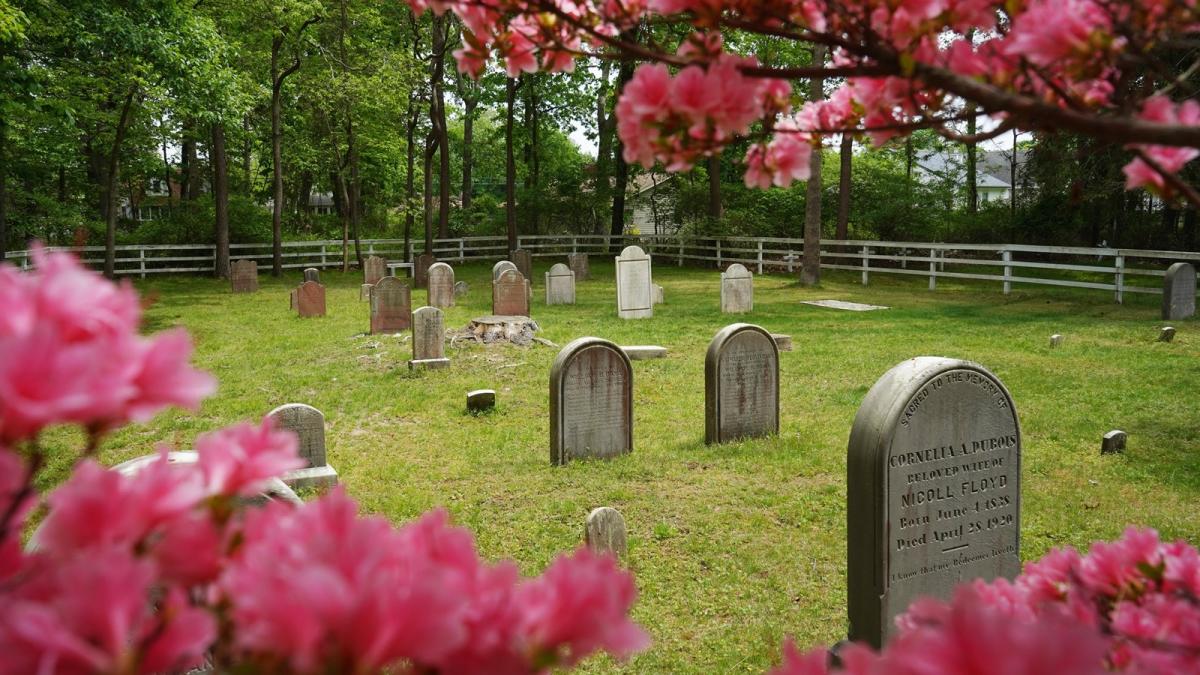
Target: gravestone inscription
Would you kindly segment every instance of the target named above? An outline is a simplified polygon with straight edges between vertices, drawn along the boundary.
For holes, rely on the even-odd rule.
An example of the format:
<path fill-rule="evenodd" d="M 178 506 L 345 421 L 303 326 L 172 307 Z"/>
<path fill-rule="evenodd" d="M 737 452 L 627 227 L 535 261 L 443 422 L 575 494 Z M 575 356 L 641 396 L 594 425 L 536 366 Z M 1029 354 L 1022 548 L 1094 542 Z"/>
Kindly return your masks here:
<path fill-rule="evenodd" d="M 720 330 L 709 345 L 705 361 L 705 392 L 706 444 L 718 444 L 738 439 L 773 435 L 779 433 L 779 351 L 771 334 L 761 327 L 749 324 L 733 324 Z"/>
<path fill-rule="evenodd" d="M 298 436 L 299 443 L 298 454 L 306 463 L 305 467 L 288 472 L 282 477 L 284 482 L 293 488 L 314 486 L 319 487 L 333 486 L 337 481 L 337 473 L 327 462 L 325 435 L 325 417 L 319 410 L 304 404 L 294 403 L 280 406 L 268 413 L 268 417 L 272 418 L 278 428 L 290 430 Z"/>
<path fill-rule="evenodd" d="M 632 395 L 633 375 L 630 361 L 621 348 L 609 341 L 592 337 L 584 337 L 571 342 L 562 349 L 553 363 L 550 376 L 550 458 L 552 464 L 561 465 L 575 459 L 588 458 L 610 458 L 632 451 Z"/>
<path fill-rule="evenodd" d="M 575 274 L 565 264 L 557 263 L 545 274 L 546 300 L 546 305 L 575 304 L 575 285 L 576 281 Z"/>
<path fill-rule="evenodd" d="M 370 299 L 370 334 L 396 333 L 406 329 L 410 326 L 411 310 L 411 292 L 407 284 L 397 277 L 385 276 L 372 287 Z"/>
<path fill-rule="evenodd" d="M 455 273 L 452 267 L 445 263 L 439 262 L 432 265 L 429 269 L 428 292 L 428 301 L 430 306 L 441 308 L 453 307 L 455 303 Z"/>
<path fill-rule="evenodd" d="M 258 267 L 257 262 L 247 259 L 242 259 L 232 262 L 230 270 L 230 275 L 232 291 L 236 293 L 251 292 L 256 292 L 258 289 Z"/>
<path fill-rule="evenodd" d="M 616 272 L 618 317 L 625 319 L 649 318 L 653 316 L 654 292 L 650 256 L 637 246 L 629 246 L 624 249 L 620 255 L 615 258 Z"/>
<path fill-rule="evenodd" d="M 1168 268 L 1164 281 L 1162 301 L 1162 319 L 1167 320 L 1183 319 L 1195 315 L 1196 275 L 1194 267 L 1188 263 L 1179 262 L 1173 264 Z"/>

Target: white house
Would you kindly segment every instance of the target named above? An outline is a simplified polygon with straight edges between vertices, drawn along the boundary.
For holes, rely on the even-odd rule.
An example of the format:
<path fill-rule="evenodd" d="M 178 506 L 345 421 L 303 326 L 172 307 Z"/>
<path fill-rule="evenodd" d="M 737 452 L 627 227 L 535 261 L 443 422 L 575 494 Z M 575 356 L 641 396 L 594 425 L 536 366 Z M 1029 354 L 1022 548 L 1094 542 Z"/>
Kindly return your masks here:
<path fill-rule="evenodd" d="M 992 202 L 1010 203 L 1014 189 L 1020 192 L 1025 186 L 1025 165 L 1028 159 L 1028 152 L 1019 148 L 1016 152 L 1016 187 L 1012 184 L 1014 155 L 1012 150 L 976 151 L 976 188 L 980 205 Z M 918 154 L 914 162 L 914 175 L 923 182 L 930 183 L 944 180 L 961 185 L 966 179 L 966 152 L 960 149 L 953 150 L 931 151 Z"/>

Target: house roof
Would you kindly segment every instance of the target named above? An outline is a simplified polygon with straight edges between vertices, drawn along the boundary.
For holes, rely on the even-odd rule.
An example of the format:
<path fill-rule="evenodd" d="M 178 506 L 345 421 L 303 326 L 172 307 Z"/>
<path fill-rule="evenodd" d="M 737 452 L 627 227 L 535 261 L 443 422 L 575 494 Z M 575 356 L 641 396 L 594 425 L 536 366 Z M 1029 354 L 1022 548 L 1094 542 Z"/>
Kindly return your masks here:
<path fill-rule="evenodd" d="M 976 183 L 978 187 L 993 188 L 1010 188 L 1012 150 L 979 151 L 976 156 Z M 964 152 L 942 150 L 925 152 L 917 155 L 915 162 L 918 174 L 928 178 L 954 179 L 965 178 L 965 168 L 966 156 Z M 1028 150 L 1018 149 L 1016 159 L 1019 172 L 1028 159 Z"/>

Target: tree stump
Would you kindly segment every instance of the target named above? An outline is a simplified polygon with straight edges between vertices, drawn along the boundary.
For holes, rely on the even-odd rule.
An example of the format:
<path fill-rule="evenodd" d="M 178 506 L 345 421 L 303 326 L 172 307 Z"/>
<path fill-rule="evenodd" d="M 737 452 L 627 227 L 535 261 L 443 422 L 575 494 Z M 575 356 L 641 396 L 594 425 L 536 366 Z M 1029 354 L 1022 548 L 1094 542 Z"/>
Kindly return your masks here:
<path fill-rule="evenodd" d="M 509 342 L 517 345 L 526 346 L 534 342 L 534 334 L 540 330 L 535 321 L 528 317 L 507 315 L 494 315 L 474 318 L 463 331 L 463 337 L 472 338 L 479 342 L 487 344 L 498 342 Z"/>

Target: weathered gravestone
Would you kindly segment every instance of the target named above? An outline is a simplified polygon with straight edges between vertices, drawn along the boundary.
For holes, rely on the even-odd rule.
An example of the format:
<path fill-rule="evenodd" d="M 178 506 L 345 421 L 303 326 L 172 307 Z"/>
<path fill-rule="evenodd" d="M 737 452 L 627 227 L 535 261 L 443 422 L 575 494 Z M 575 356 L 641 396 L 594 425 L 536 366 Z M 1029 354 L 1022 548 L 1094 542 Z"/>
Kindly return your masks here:
<path fill-rule="evenodd" d="M 1173 327 L 1167 326 L 1161 328 L 1158 340 L 1160 342 L 1168 343 L 1172 342 L 1176 333 L 1176 329 Z"/>
<path fill-rule="evenodd" d="M 1163 289 L 1162 310 L 1162 319 L 1167 320 L 1183 319 L 1193 316 L 1195 312 L 1196 276 L 1194 267 L 1188 263 L 1179 262 L 1171 265 L 1166 272 Z"/>
<path fill-rule="evenodd" d="M 610 458 L 632 451 L 633 398 L 632 394 L 633 376 L 631 363 L 619 346 L 601 338 L 583 337 L 570 343 L 560 351 L 552 366 L 550 377 L 550 456 L 552 464 L 561 465 L 575 459 L 590 458 Z"/>
<path fill-rule="evenodd" d="M 232 262 L 230 270 L 230 275 L 232 291 L 236 293 L 251 292 L 255 292 L 259 289 L 258 282 L 258 267 L 257 262 L 247 259 L 243 259 Z"/>
<path fill-rule="evenodd" d="M 492 311 L 493 315 L 508 316 L 529 316 L 529 295 L 527 282 L 518 270 L 506 270 L 493 285 L 493 296 Z"/>
<path fill-rule="evenodd" d="M 527 280 L 532 278 L 532 259 L 530 251 L 523 249 L 517 249 L 511 252 L 511 259 L 521 273 Z"/>
<path fill-rule="evenodd" d="M 305 282 L 313 282 L 320 283 L 320 273 L 318 269 L 309 267 L 303 271 L 303 277 Z"/>
<path fill-rule="evenodd" d="M 623 558 L 627 552 L 627 536 L 624 518 L 616 509 L 609 507 L 599 507 L 590 511 L 585 523 L 585 544 L 593 551 L 597 553 L 608 553 L 617 558 Z"/>
<path fill-rule="evenodd" d="M 779 352 L 772 335 L 762 328 L 751 324 L 733 324 L 720 330 L 709 345 L 705 360 L 705 392 L 706 444 L 716 444 L 738 439 L 773 435 L 779 433 Z"/>
<path fill-rule="evenodd" d="M 655 284 L 652 287 L 653 305 L 664 304 L 664 289 L 661 285 Z"/>
<path fill-rule="evenodd" d="M 279 428 L 290 430 L 298 435 L 299 443 L 299 454 L 308 466 L 285 473 L 282 480 L 292 488 L 333 486 L 337 483 L 337 473 L 327 462 L 325 439 L 324 416 L 319 410 L 304 404 L 293 403 L 280 406 L 268 413 Z"/>
<path fill-rule="evenodd" d="M 454 283 L 453 294 L 456 299 L 465 296 L 469 291 L 469 284 L 464 281 L 458 281 Z"/>
<path fill-rule="evenodd" d="M 493 267 L 492 273 L 493 277 L 493 283 L 499 280 L 500 276 L 506 271 L 511 270 L 519 271 L 516 265 L 510 261 L 506 260 L 503 260 L 496 263 Z"/>
<path fill-rule="evenodd" d="M 773 333 L 772 336 L 775 341 L 776 345 L 780 352 L 788 351 L 789 352 L 793 350 L 792 336 L 785 334 L 777 334 Z"/>
<path fill-rule="evenodd" d="M 364 284 L 376 284 L 379 280 L 388 275 L 387 260 L 379 256 L 372 255 L 366 258 L 363 262 L 363 266 Z"/>
<path fill-rule="evenodd" d="M 1127 441 L 1127 433 L 1121 430 L 1113 430 L 1103 435 L 1101 450 L 1101 454 L 1114 454 L 1123 453 L 1126 447 Z"/>
<path fill-rule="evenodd" d="M 654 293 L 651 268 L 651 257 L 637 246 L 629 246 L 624 249 L 620 255 L 615 258 L 616 270 L 617 299 L 618 317 L 625 319 L 649 318 L 653 316 Z"/>
<path fill-rule="evenodd" d="M 326 304 L 325 287 L 314 281 L 305 281 L 296 290 L 296 306 L 299 316 L 307 318 L 316 317 L 324 317 L 326 313 Z"/>
<path fill-rule="evenodd" d="M 732 264 L 721 275 L 720 297 L 722 313 L 741 313 L 753 311 L 753 276 L 742 264 Z"/>
<path fill-rule="evenodd" d="M 666 358 L 668 350 L 664 347 L 655 345 L 635 345 L 633 346 L 622 346 L 621 348 L 631 360 L 648 360 Z"/>
<path fill-rule="evenodd" d="M 399 332 L 409 328 L 411 315 L 411 291 L 407 284 L 395 277 L 386 276 L 372 287 L 370 302 L 370 333 L 374 334 Z"/>
<path fill-rule="evenodd" d="M 445 338 L 444 317 L 443 311 L 435 307 L 426 306 L 418 309 L 412 313 L 413 341 L 413 360 L 409 362 L 409 369 L 428 368 L 442 368 L 449 365 L 449 359 L 445 358 L 444 345 Z"/>
<path fill-rule="evenodd" d="M 589 258 L 587 253 L 572 253 L 568 255 L 568 266 L 574 273 L 577 282 L 588 280 L 590 276 Z"/>
<path fill-rule="evenodd" d="M 295 288 L 290 291 L 289 296 L 289 308 L 292 310 L 298 310 L 298 300 L 299 292 L 298 288 Z"/>
<path fill-rule="evenodd" d="M 928 596 L 948 600 L 958 584 L 976 579 L 1013 578 L 1019 571 L 1021 435 L 1013 400 L 1002 383 L 979 364 L 946 358 L 920 357 L 893 367 L 870 389 L 855 418 L 848 446 L 848 580 L 850 639 L 880 646 L 893 633 L 893 619 L 919 597 Z"/>
<path fill-rule="evenodd" d="M 431 253 L 426 252 L 420 255 L 415 259 L 413 276 L 415 287 L 420 288 L 426 288 L 428 281 L 428 272 L 430 267 L 437 262 L 435 256 Z"/>
<path fill-rule="evenodd" d="M 575 285 L 576 281 L 575 274 L 567 266 L 557 262 L 545 275 L 546 295 L 546 305 L 575 304 Z"/>
<path fill-rule="evenodd" d="M 487 412 L 495 408 L 496 402 L 496 390 L 486 389 L 474 390 L 467 393 L 467 408 L 468 412 L 475 414 Z"/>
<path fill-rule="evenodd" d="M 360 301 L 369 301 L 371 292 L 373 285 L 371 284 L 360 284 Z"/>
<path fill-rule="evenodd" d="M 1062 345 L 1065 337 L 1060 334 L 1054 334 L 1050 336 L 1049 344 L 1051 348 L 1056 348 Z"/>
<path fill-rule="evenodd" d="M 428 302 L 430 306 L 441 308 L 455 306 L 455 274 L 453 268 L 445 263 L 438 262 L 429 267 L 428 292 Z"/>

